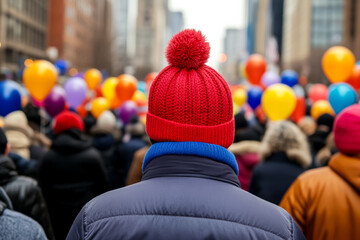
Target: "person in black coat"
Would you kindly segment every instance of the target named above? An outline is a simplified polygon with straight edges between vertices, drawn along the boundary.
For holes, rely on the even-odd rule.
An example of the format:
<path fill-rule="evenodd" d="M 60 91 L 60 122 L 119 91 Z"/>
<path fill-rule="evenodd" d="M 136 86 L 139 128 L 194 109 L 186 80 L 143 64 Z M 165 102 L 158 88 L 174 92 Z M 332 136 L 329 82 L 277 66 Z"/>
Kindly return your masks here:
<path fill-rule="evenodd" d="M 275 204 L 279 204 L 283 196 L 292 183 L 311 163 L 311 157 L 309 148 L 306 137 L 296 125 L 288 121 L 280 121 L 271 123 L 264 136 L 259 151 L 260 159 L 263 163 L 256 166 L 254 170 L 250 183 L 249 192 L 263 199 Z"/>
<path fill-rule="evenodd" d="M 82 134 L 84 127 L 83 123 L 79 116 L 74 113 L 68 112 L 63 112 L 54 119 L 54 130 L 55 136 L 53 140 L 51 148 L 44 158 L 40 166 L 39 179 L 46 200 L 48 204 L 51 220 L 53 224 L 55 235 L 57 239 L 65 239 L 67 233 L 77 214 L 85 204 L 87 202 L 96 196 L 103 193 L 108 190 L 108 181 L 106 176 L 104 164 L 98 151 L 91 147 L 91 143 L 85 140 Z"/>
<path fill-rule="evenodd" d="M 4 131 L 0 128 L 0 186 L 5 190 L 11 201 L 13 206 L 13 209 L 30 217 L 38 222 L 43 228 L 46 234 L 49 239 L 54 239 L 54 235 L 47 207 L 40 188 L 35 180 L 29 177 L 19 176 L 14 163 L 8 156 L 10 150 L 10 146 L 7 141 Z"/>
<path fill-rule="evenodd" d="M 120 187 L 119 177 L 115 168 L 114 163 L 116 162 L 117 158 L 115 151 L 116 142 L 113 134 L 117 131 L 116 126 L 116 119 L 113 113 L 109 111 L 104 111 L 97 120 L 96 124 L 92 127 L 91 131 L 92 137 L 92 146 L 97 149 L 100 153 L 106 169 L 107 175 L 109 179 L 111 189 L 115 189 Z"/>

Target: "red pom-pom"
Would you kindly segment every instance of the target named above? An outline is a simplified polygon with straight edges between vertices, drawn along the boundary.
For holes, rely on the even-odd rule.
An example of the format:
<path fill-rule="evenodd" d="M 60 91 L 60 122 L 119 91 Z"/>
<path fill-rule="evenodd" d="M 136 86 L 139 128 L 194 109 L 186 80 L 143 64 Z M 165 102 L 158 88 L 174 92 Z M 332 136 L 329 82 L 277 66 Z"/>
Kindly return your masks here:
<path fill-rule="evenodd" d="M 180 32 L 173 36 L 168 45 L 166 51 L 166 57 L 169 63 L 170 64 L 180 68 L 195 69 L 199 68 L 206 63 L 209 57 L 210 48 L 209 44 L 206 40 L 200 31 L 190 30 L 185 30 Z"/>

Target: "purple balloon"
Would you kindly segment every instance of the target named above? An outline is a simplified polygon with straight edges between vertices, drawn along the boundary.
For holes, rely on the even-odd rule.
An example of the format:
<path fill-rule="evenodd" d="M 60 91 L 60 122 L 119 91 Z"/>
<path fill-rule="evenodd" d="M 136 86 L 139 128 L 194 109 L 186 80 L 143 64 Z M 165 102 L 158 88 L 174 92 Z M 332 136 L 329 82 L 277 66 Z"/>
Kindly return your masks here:
<path fill-rule="evenodd" d="M 273 72 L 268 72 L 264 73 L 261 79 L 261 82 L 264 86 L 269 87 L 271 85 L 275 84 L 280 83 L 281 79 L 279 75 Z"/>
<path fill-rule="evenodd" d="M 64 86 L 66 97 L 67 102 L 69 103 L 70 107 L 75 108 L 81 104 L 82 104 L 85 98 L 86 98 L 87 86 L 85 82 L 82 78 L 77 77 L 73 77 L 68 79 Z"/>
<path fill-rule="evenodd" d="M 124 124 L 130 123 L 129 122 L 132 116 L 137 114 L 137 108 L 136 104 L 132 101 L 127 101 L 123 103 L 119 109 L 119 113 L 118 114 L 119 118 L 123 121 Z"/>
<path fill-rule="evenodd" d="M 84 79 L 84 73 L 80 72 L 77 73 L 73 76 L 74 78 L 77 77 Z"/>
<path fill-rule="evenodd" d="M 59 86 L 55 86 L 49 94 L 44 101 L 44 105 L 45 109 L 47 112 L 51 117 L 55 117 L 58 114 L 64 110 L 65 106 L 65 92 L 63 88 Z"/>

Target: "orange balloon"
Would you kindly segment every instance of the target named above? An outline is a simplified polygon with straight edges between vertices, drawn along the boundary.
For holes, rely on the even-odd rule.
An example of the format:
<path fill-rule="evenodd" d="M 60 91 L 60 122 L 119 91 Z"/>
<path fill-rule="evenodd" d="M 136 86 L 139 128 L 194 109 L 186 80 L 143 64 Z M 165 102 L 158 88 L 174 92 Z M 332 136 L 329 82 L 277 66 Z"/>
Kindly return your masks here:
<path fill-rule="evenodd" d="M 122 102 L 125 101 L 130 100 L 137 89 L 137 82 L 136 78 L 130 75 L 125 74 L 121 74 L 123 75 L 118 76 L 119 81 L 115 89 L 116 94 L 118 99 Z"/>
<path fill-rule="evenodd" d="M 96 69 L 90 69 L 85 73 L 84 78 L 85 80 L 89 89 L 92 90 L 94 90 L 100 83 L 102 79 L 102 76 L 100 71 Z"/>
<path fill-rule="evenodd" d="M 317 100 L 313 105 L 311 109 L 311 115 L 316 121 L 318 118 L 318 117 L 326 113 L 334 116 L 335 115 L 333 110 L 329 102 L 325 100 Z"/>
<path fill-rule="evenodd" d="M 353 69 L 353 71 L 349 78 L 348 78 L 346 82 L 352 86 L 355 90 L 359 90 L 360 88 L 360 66 L 356 65 L 355 66 Z"/>
<path fill-rule="evenodd" d="M 266 61 L 263 56 L 262 56 L 258 54 L 254 54 L 250 56 L 246 63 L 245 68 L 245 72 L 247 76 L 247 78 L 249 82 L 255 85 L 259 85 L 260 84 L 262 75 L 265 73 L 266 69 Z"/>
<path fill-rule="evenodd" d="M 148 74 L 145 78 L 146 86 L 146 90 L 149 92 L 150 89 L 152 84 L 155 79 L 157 75 L 157 73 L 156 72 L 152 72 Z"/>
<path fill-rule="evenodd" d="M 333 83 L 342 82 L 346 81 L 349 77 L 353 71 L 355 63 L 355 58 L 352 52 L 348 49 L 344 47 L 340 46 L 332 47 L 326 51 L 322 59 L 322 64 L 323 70 L 328 79 Z"/>
<path fill-rule="evenodd" d="M 50 92 L 56 83 L 57 79 L 57 71 L 53 64 L 47 61 L 43 60 L 35 60 L 29 67 L 25 69 L 23 80 L 24 84 L 29 91 L 30 95 L 36 100 L 43 101 Z"/>

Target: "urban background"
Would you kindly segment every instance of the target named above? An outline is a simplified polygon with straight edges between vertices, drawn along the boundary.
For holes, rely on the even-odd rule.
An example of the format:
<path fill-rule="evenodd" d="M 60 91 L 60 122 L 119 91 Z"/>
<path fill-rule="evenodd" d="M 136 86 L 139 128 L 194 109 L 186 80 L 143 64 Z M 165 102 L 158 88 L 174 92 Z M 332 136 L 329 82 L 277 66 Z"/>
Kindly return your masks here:
<path fill-rule="evenodd" d="M 21 81 L 23 69 L 35 59 L 46 59 L 52 61 L 59 59 L 66 60 L 70 66 L 69 75 L 91 68 L 97 68 L 106 76 L 116 76 L 123 73 L 131 74 L 142 81 L 149 72 L 157 72 L 165 66 L 164 49 L 171 36 L 186 27 L 186 12 L 172 10 L 169 5 L 169 0 L 0 0 L 0 69 L 3 76 Z M 216 68 L 230 84 L 241 83 L 243 79 L 242 68 L 248 56 L 254 53 L 259 53 L 265 56 L 269 67 L 279 71 L 293 69 L 310 82 L 329 83 L 321 70 L 321 59 L 324 52 L 332 45 L 344 45 L 354 52 L 356 59 L 360 59 L 360 14 L 360 2 L 356 0 L 244 0 L 244 9 L 239 9 L 239 15 L 244 15 L 245 22 L 243 26 L 227 28 L 222 34 L 222 53 L 217 56 Z"/>

